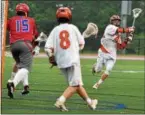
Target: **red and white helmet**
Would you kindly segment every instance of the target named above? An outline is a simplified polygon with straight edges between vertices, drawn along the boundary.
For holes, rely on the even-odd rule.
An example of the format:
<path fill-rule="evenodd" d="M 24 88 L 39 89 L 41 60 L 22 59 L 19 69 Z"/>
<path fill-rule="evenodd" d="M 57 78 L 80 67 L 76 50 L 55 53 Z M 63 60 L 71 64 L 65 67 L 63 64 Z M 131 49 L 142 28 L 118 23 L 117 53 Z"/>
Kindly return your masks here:
<path fill-rule="evenodd" d="M 121 19 L 119 15 L 114 15 L 110 17 L 110 23 L 112 23 L 112 21 L 116 20 L 120 20 L 121 22 Z"/>
<path fill-rule="evenodd" d="M 67 7 L 61 7 L 57 9 L 56 13 L 56 17 L 57 19 L 62 18 L 67 18 L 69 21 L 72 17 L 72 13 L 71 10 Z"/>
<path fill-rule="evenodd" d="M 25 13 L 26 14 L 28 14 L 29 10 L 30 10 L 28 5 L 24 3 L 20 3 L 16 5 L 16 10 L 15 8 L 16 12 L 21 11 Z"/>

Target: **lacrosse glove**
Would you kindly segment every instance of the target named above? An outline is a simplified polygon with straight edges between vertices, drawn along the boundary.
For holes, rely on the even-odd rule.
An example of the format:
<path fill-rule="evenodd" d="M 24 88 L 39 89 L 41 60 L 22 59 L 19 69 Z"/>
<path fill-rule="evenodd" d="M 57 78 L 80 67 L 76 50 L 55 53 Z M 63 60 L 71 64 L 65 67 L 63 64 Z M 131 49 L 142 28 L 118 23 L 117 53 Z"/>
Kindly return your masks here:
<path fill-rule="evenodd" d="M 49 63 L 53 65 L 51 66 L 57 66 L 57 64 L 55 60 L 55 58 L 56 57 L 53 56 L 49 57 Z"/>
<path fill-rule="evenodd" d="M 130 33 L 129 34 L 127 38 L 127 43 L 130 43 L 132 41 L 133 37 L 133 33 L 132 32 Z"/>
<path fill-rule="evenodd" d="M 39 46 L 35 46 L 34 50 L 32 52 L 34 56 L 35 54 L 35 56 L 39 54 L 40 48 Z"/>

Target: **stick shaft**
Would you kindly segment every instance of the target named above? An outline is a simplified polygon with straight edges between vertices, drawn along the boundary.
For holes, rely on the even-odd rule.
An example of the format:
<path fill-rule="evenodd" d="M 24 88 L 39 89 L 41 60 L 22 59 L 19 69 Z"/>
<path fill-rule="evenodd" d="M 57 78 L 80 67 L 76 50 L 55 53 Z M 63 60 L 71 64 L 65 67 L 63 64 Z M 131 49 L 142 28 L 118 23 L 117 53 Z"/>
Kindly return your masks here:
<path fill-rule="evenodd" d="M 136 18 L 133 19 L 132 27 L 134 27 Z"/>

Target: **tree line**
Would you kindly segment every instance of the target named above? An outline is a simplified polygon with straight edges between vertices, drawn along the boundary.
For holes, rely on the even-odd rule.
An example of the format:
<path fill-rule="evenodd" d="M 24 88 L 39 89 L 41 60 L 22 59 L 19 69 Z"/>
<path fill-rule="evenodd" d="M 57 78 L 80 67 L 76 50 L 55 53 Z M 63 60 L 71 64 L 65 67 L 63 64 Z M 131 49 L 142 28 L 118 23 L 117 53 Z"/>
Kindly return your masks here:
<path fill-rule="evenodd" d="M 88 23 L 91 22 L 96 23 L 99 29 L 98 38 L 96 39 L 95 40 L 93 35 L 90 39 L 88 39 L 86 40 L 86 44 L 85 51 L 94 52 L 96 52 L 98 48 L 100 43 L 100 39 L 103 34 L 105 28 L 108 23 L 109 25 L 109 19 L 113 14 L 117 14 L 120 15 L 121 13 L 121 1 L 98 1 L 100 0 L 93 1 L 87 0 L 89 1 L 71 1 L 61 0 L 49 1 L 31 0 L 33 1 L 27 0 L 21 0 L 17 1 L 9 1 L 9 6 L 8 17 L 14 16 L 15 14 L 15 10 L 16 4 L 21 3 L 26 3 L 29 5 L 30 9 L 30 11 L 29 16 L 30 16 L 36 19 L 36 21 L 39 32 L 44 31 L 48 36 L 53 27 L 57 25 L 56 19 L 56 15 L 57 6 L 61 4 L 65 5 L 63 6 L 68 6 L 72 8 L 72 23 L 76 25 L 77 25 L 81 32 L 83 32 L 87 26 Z M 145 39 L 145 34 L 144 36 L 145 28 L 145 23 L 144 16 L 145 18 L 145 13 L 143 10 L 143 12 L 140 16 L 136 21 L 135 26 L 136 27 L 135 34 L 135 39 Z M 138 7 L 143 9 L 144 11 L 145 9 L 145 2 L 142 0 L 140 1 L 132 1 L 132 8 L 134 8 Z M 127 26 L 131 26 L 133 20 L 133 16 L 131 15 L 127 17 Z M 137 45 L 139 45 L 138 42 L 133 42 Z M 7 44 L 8 42 L 8 37 L 7 39 Z"/>

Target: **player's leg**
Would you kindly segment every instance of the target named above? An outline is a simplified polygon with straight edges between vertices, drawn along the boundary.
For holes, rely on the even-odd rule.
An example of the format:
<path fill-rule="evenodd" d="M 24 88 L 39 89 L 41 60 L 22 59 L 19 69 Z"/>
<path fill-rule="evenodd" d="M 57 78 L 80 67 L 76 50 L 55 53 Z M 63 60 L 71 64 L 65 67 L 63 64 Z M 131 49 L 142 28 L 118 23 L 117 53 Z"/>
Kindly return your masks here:
<path fill-rule="evenodd" d="M 92 87 L 96 89 L 105 81 L 105 80 L 109 75 L 109 74 L 111 71 L 115 63 L 115 60 L 111 58 L 109 59 L 107 59 L 105 63 L 106 68 L 104 72 L 101 76 L 101 77 L 97 83 Z"/>
<path fill-rule="evenodd" d="M 105 56 L 103 52 L 99 49 L 98 52 L 98 54 L 96 62 L 93 66 L 92 68 L 92 72 L 93 74 L 101 72 L 103 67 L 104 61 Z"/>
<path fill-rule="evenodd" d="M 102 55 L 101 57 L 99 53 L 97 59 L 97 60 L 95 64 L 94 64 L 92 68 L 92 72 L 93 74 L 98 73 L 102 71 L 104 60 L 103 62 L 104 59 Z"/>
<path fill-rule="evenodd" d="M 13 87 L 11 86 L 15 87 L 20 83 L 18 82 L 22 81 L 24 86 L 24 91 L 28 92 L 26 93 L 24 93 L 25 94 L 29 93 L 28 88 L 30 87 L 25 88 L 25 86 L 28 86 L 28 79 L 29 67 L 31 66 L 32 62 L 32 54 L 30 49 L 29 48 L 24 42 L 20 41 L 19 42 L 14 44 L 12 47 L 12 53 L 14 56 L 14 60 L 15 58 L 18 68 L 19 68 L 18 71 L 15 76 L 11 83 L 8 83 L 7 87 L 8 87 L 8 93 L 9 92 L 11 92 L 11 94 L 13 93 L 12 90 L 9 90 L 10 89 L 13 89 L 9 87 Z M 19 56 L 15 55 L 19 53 Z M 10 98 L 14 98 L 11 96 L 10 96 Z M 29 44 L 30 46 L 31 48 L 31 44 Z M 18 60 L 19 58 L 19 62 L 17 62 Z M 22 93 L 23 95 L 23 91 Z"/>
<path fill-rule="evenodd" d="M 62 109 L 64 107 L 64 104 L 67 99 L 68 99 L 76 92 L 85 100 L 91 109 L 95 109 L 98 102 L 99 101 L 90 99 L 87 93 L 83 87 L 82 86 L 83 84 L 82 79 L 80 66 L 77 66 L 75 65 L 73 66 L 67 70 L 68 74 L 67 80 L 68 80 L 69 85 L 68 87 L 60 97 L 55 104 L 55 106 Z M 63 104 L 63 107 L 62 106 Z"/>
<path fill-rule="evenodd" d="M 24 88 L 22 92 L 21 91 L 22 95 L 28 94 L 29 92 L 29 81 L 28 77 L 30 70 L 31 72 L 33 59 L 32 50 L 32 46 L 30 42 L 25 42 L 25 46 L 27 46 L 27 48 L 25 48 L 24 52 L 21 54 L 20 59 L 20 60 L 24 60 L 20 62 L 23 62 L 21 63 L 20 63 L 20 67 L 23 68 L 25 68 L 27 71 L 24 76 L 22 80 L 21 80 L 23 84 Z"/>
<path fill-rule="evenodd" d="M 98 100 L 96 99 L 91 99 L 88 95 L 84 87 L 83 86 L 79 86 L 77 90 L 77 92 L 80 96 L 80 98 L 81 96 L 83 100 L 86 101 L 86 102 L 91 109 L 94 110 L 95 110 L 98 103 Z"/>
<path fill-rule="evenodd" d="M 60 97 L 59 97 L 54 105 L 62 111 L 68 111 L 68 110 L 65 105 L 66 100 L 70 98 L 76 91 L 76 87 L 68 86 Z M 69 76 L 69 72 L 71 68 L 71 67 L 67 68 L 62 68 L 60 69 L 62 73 L 63 73 L 66 78 L 66 79 L 69 86 L 69 82 L 68 81 L 69 81 L 69 77 L 67 76 Z"/>
<path fill-rule="evenodd" d="M 84 87 L 83 86 L 82 76 L 81 71 L 81 67 L 79 65 L 75 65 L 74 68 L 73 78 L 72 79 L 74 80 L 71 80 L 75 82 L 74 83 L 77 87 L 77 92 L 79 95 L 87 104 L 92 110 L 95 110 L 96 108 L 97 103 L 98 105 L 98 100 L 96 99 L 91 99 L 88 95 Z"/>
<path fill-rule="evenodd" d="M 92 71 L 94 70 L 95 73 L 97 73 L 101 72 L 104 65 L 105 59 L 105 55 L 102 55 L 104 54 L 99 52 L 97 59 L 97 62 L 95 66 L 94 64 Z M 98 82 L 101 83 L 103 81 L 101 80 L 100 80 L 94 84 L 93 87 L 93 88 L 97 89 L 99 86 Z"/>
<path fill-rule="evenodd" d="M 16 45 L 17 44 L 12 44 L 11 47 L 11 52 L 14 59 L 17 64 L 20 62 L 19 57 L 19 53 L 20 55 L 19 50 Z M 13 98 L 13 93 L 15 88 L 13 87 L 15 87 L 13 81 L 14 77 L 10 80 L 8 80 L 7 86 L 8 92 L 8 96 L 11 98 Z M 14 65 L 13 70 L 16 70 L 17 67 Z M 18 70 L 17 69 L 17 71 L 18 71 Z M 15 76 L 15 75 L 14 74 L 14 76 Z"/>
<path fill-rule="evenodd" d="M 17 71 L 18 71 L 17 65 L 16 62 L 13 66 L 13 68 L 10 79 L 9 78 L 8 82 L 12 82 L 12 80 L 13 80 L 15 76 Z"/>

